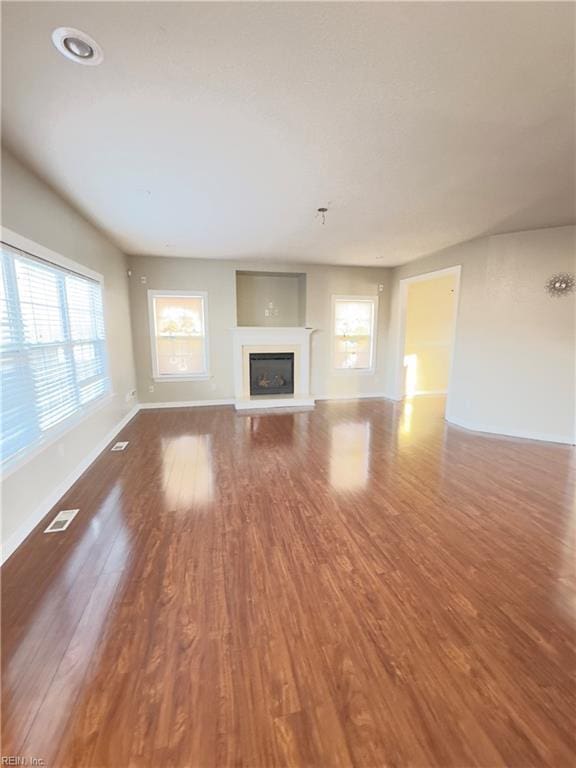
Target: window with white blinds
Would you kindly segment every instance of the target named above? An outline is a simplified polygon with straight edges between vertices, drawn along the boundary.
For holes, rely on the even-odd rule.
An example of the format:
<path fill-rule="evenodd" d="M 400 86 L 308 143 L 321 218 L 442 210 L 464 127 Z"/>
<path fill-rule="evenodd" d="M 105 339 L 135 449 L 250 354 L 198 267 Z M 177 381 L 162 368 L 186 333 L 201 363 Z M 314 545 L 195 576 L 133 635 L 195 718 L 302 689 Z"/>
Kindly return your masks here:
<path fill-rule="evenodd" d="M 3 463 L 9 462 L 24 454 L 57 428 L 84 411 L 87 406 L 108 392 L 110 387 L 107 370 L 107 361 L 101 283 L 34 257 L 2 243 L 1 250 L 0 291 L 1 359 L 1 454 Z"/>

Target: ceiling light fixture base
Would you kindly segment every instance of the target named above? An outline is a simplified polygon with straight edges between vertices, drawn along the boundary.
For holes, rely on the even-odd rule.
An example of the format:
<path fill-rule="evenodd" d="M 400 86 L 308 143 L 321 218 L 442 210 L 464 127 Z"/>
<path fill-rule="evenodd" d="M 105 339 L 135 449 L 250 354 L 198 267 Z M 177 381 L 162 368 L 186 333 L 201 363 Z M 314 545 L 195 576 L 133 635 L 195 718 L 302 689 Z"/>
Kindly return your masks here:
<path fill-rule="evenodd" d="M 52 41 L 57 50 L 64 56 L 70 60 L 86 66 L 95 66 L 101 64 L 104 58 L 102 49 L 96 41 L 84 32 L 75 28 L 65 27 L 59 27 L 52 32 Z"/>

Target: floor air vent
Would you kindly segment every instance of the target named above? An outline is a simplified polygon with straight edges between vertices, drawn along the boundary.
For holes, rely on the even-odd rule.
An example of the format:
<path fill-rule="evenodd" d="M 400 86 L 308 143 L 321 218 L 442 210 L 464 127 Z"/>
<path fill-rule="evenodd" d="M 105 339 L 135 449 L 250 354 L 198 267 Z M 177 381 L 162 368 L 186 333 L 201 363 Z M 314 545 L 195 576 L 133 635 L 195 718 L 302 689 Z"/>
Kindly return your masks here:
<path fill-rule="evenodd" d="M 76 515 L 80 511 L 77 509 L 72 510 L 64 510 L 58 513 L 56 516 L 45 530 L 44 533 L 60 532 L 66 530 Z"/>
<path fill-rule="evenodd" d="M 128 445 L 128 441 L 124 442 L 119 442 L 115 443 L 111 450 L 114 451 L 124 451 Z"/>

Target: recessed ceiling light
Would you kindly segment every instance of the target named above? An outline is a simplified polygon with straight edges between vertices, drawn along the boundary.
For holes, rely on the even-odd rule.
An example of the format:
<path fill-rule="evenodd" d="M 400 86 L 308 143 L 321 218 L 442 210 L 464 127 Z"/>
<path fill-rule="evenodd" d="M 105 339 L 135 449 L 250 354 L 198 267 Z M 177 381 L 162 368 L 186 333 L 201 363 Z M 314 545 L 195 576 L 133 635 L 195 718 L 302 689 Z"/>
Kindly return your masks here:
<path fill-rule="evenodd" d="M 75 28 L 61 27 L 54 30 L 52 34 L 52 41 L 59 52 L 69 59 L 77 63 L 85 65 L 94 66 L 100 64 L 103 60 L 103 53 L 101 47 L 89 35 Z"/>

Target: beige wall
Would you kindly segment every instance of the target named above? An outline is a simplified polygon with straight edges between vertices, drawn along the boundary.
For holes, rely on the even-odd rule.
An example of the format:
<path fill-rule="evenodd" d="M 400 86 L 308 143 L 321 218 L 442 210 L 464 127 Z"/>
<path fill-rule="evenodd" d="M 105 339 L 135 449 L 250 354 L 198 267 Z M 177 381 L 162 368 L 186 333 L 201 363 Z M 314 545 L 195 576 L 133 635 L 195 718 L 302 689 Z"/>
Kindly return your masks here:
<path fill-rule="evenodd" d="M 133 335 L 139 399 L 143 402 L 184 402 L 233 398 L 232 339 L 231 330 L 236 323 L 235 288 L 237 270 L 262 270 L 262 265 L 234 262 L 178 258 L 135 257 L 130 258 L 131 277 L 130 284 Z M 316 329 L 312 336 L 311 371 L 311 390 L 313 395 L 350 396 L 383 393 L 388 314 L 389 269 L 333 267 L 312 265 L 278 265 L 278 272 L 304 273 L 306 277 L 307 307 L 306 325 Z M 208 320 L 210 355 L 210 379 L 203 381 L 181 382 L 153 382 L 152 376 L 147 294 L 148 290 L 176 289 L 208 291 Z M 331 298 L 333 294 L 354 295 L 380 295 L 375 373 L 371 374 L 334 371 L 331 358 Z M 384 286 L 379 294 L 378 285 Z"/>
<path fill-rule="evenodd" d="M 391 300 L 391 317 L 385 390 L 394 393 L 396 364 L 398 360 L 399 279 L 455 265 L 462 265 L 452 384 L 447 415 L 448 420 L 471 428 L 498 433 L 570 442 L 574 442 L 576 344 L 575 325 L 576 295 L 554 299 L 545 292 L 545 282 L 556 272 L 574 272 L 576 268 L 575 227 L 568 226 L 486 237 L 447 249 L 394 270 Z"/>
<path fill-rule="evenodd" d="M 296 274 L 291 275 L 287 274 L 277 275 L 266 273 L 243 273 L 237 273 L 236 286 L 237 314 L 237 324 L 243 326 L 290 327 L 302 326 L 305 322 L 306 294 L 306 283 L 305 276 Z"/>
<path fill-rule="evenodd" d="M 417 393 L 446 392 L 448 388 L 454 320 L 454 312 L 456 276 L 452 274 L 432 279 L 420 281 L 408 284 L 406 314 L 405 348 L 404 352 L 405 356 L 414 355 L 416 361 L 414 385 Z"/>
<path fill-rule="evenodd" d="M 18 529 L 34 516 L 41 506 L 133 407 L 134 403 L 126 401 L 126 396 L 135 386 L 125 257 L 104 236 L 7 152 L 2 150 L 2 222 L 4 226 L 103 275 L 104 279 L 104 304 L 108 343 L 109 366 L 114 395 L 106 404 L 32 459 L 6 477 L 2 485 L 2 546 L 18 534 Z"/>

